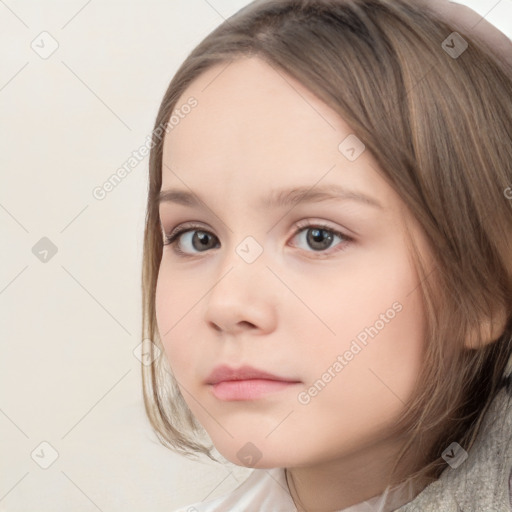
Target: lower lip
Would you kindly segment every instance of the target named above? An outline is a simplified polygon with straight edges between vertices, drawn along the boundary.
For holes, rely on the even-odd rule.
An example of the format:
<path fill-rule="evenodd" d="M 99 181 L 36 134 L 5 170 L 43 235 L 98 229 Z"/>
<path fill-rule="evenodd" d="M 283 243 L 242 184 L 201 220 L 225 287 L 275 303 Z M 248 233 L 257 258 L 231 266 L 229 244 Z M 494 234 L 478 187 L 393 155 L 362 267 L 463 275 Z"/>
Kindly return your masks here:
<path fill-rule="evenodd" d="M 244 380 L 223 381 L 211 386 L 213 394 L 220 400 L 249 400 L 259 398 L 267 394 L 283 390 L 297 383 L 293 382 L 262 379 L 250 379 Z"/>

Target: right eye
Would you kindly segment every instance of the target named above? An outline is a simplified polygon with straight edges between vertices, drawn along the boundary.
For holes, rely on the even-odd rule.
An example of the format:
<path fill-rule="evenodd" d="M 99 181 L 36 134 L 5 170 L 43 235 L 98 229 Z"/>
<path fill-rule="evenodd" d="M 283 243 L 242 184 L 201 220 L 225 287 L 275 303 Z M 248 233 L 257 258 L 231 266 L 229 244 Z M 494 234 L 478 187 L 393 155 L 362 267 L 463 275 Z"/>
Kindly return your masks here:
<path fill-rule="evenodd" d="M 165 235 L 164 245 L 168 245 L 173 246 L 173 250 L 179 255 L 185 257 L 193 256 L 194 250 L 200 252 L 204 252 L 203 249 L 206 250 L 220 246 L 218 244 L 214 246 L 211 245 L 211 240 L 216 238 L 216 236 L 205 230 L 201 226 L 193 225 L 189 225 L 187 226 L 182 226 L 172 231 L 170 235 Z M 183 244 L 187 244 L 187 243 L 191 244 L 193 251 L 183 251 Z"/>

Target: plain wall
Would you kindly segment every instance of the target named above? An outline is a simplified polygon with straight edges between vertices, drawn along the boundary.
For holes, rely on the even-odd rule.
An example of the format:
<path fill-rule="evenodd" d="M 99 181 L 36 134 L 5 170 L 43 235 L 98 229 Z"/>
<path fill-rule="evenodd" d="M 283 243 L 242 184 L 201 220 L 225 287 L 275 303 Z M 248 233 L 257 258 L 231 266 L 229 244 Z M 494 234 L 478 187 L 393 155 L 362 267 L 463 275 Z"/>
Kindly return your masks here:
<path fill-rule="evenodd" d="M 141 302 L 140 281 L 148 164 L 147 156 L 135 165 L 122 181 L 101 200 L 93 194 L 144 144 L 151 132 L 159 104 L 172 76 L 189 52 L 223 20 L 250 2 L 243 0 L 64 1 L 28 2 L 8 0 L 0 3 L 0 118 L 2 125 L 0 144 L 0 223 L 3 262 L 0 268 L 0 326 L 2 355 L 0 359 L 0 512 L 136 511 L 169 512 L 182 505 L 218 496 L 235 488 L 251 471 L 246 468 L 194 462 L 175 454 L 160 445 L 145 416 L 141 394 L 140 362 L 134 353 L 141 342 Z M 512 31 L 512 0 L 464 1 L 509 35 Z"/>

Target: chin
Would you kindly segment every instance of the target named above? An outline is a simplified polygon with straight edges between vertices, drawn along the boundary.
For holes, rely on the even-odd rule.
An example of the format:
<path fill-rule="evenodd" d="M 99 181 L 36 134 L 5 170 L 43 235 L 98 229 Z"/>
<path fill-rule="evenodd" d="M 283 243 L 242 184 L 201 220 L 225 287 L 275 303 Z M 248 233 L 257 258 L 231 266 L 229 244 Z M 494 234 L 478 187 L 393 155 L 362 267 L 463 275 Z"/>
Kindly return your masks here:
<path fill-rule="evenodd" d="M 257 469 L 267 469 L 279 467 L 285 467 L 290 465 L 294 465 L 297 461 L 291 459 L 288 453 L 282 453 L 283 446 L 276 447 L 267 441 L 255 442 L 247 441 L 239 442 L 231 440 L 221 446 L 215 444 L 215 447 L 222 456 L 235 465 L 245 467 Z"/>

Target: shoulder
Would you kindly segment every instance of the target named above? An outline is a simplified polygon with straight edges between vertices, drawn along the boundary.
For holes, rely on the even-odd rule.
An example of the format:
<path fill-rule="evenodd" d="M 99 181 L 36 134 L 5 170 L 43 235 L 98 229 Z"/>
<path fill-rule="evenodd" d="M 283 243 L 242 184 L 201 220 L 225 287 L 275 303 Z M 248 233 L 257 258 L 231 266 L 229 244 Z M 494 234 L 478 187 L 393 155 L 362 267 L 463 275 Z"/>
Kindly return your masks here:
<path fill-rule="evenodd" d="M 271 469 L 254 469 L 246 480 L 230 493 L 210 501 L 193 503 L 173 511 L 174 512 L 245 512 L 249 510 L 257 510 L 261 512 L 288 512 L 295 509 L 294 505 L 289 493 L 283 468 L 273 468 Z"/>

